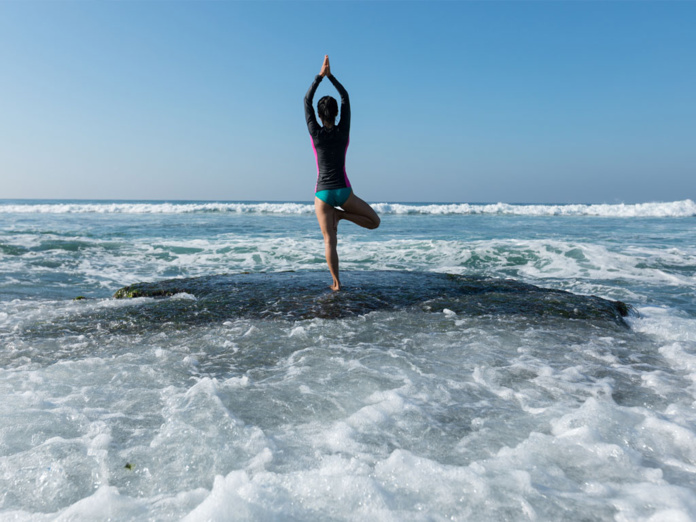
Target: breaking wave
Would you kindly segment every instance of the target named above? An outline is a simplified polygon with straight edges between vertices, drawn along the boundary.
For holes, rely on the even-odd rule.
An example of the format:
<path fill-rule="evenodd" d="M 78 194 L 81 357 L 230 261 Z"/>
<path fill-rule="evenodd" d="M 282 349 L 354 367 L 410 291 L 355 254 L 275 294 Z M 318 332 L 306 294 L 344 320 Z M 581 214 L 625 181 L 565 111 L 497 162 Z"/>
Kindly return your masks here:
<path fill-rule="evenodd" d="M 632 218 L 651 217 L 696 217 L 696 203 L 689 199 L 680 201 L 668 202 L 653 202 L 633 204 L 519 204 L 500 203 L 488 204 L 453 203 L 449 204 L 437 203 L 430 204 L 418 203 L 372 203 L 375 210 L 382 214 L 439 215 L 506 215 L 529 216 L 586 216 Z M 172 202 L 137 201 L 129 202 L 105 201 L 64 201 L 6 200 L 0 202 L 0 213 L 76 214 L 83 213 L 112 214 L 172 214 L 195 213 L 311 214 L 315 211 L 312 204 L 297 202 Z"/>

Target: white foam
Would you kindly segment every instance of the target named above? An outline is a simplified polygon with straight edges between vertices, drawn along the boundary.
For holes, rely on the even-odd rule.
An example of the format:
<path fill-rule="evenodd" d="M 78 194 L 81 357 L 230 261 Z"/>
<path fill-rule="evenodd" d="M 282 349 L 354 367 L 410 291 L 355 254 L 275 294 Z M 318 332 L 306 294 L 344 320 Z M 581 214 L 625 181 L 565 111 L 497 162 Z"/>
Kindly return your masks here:
<path fill-rule="evenodd" d="M 494 204 L 448 204 L 414 205 L 391 203 L 381 203 L 374 205 L 376 211 L 383 213 L 406 214 L 460 214 L 465 215 L 480 214 L 536 216 L 586 216 L 609 217 L 689 217 L 696 216 L 696 204 L 691 200 L 670 202 L 657 202 L 634 204 L 579 204 L 557 205 L 550 204 L 538 205 L 498 203 Z"/>
<path fill-rule="evenodd" d="M 178 214 L 201 213 L 232 213 L 301 214 L 314 213 L 313 205 L 298 203 L 277 203 L 267 202 L 255 203 L 199 202 L 195 203 L 173 202 L 138 202 L 126 203 L 108 202 L 100 203 L 78 202 L 63 203 L 58 202 L 54 203 L 0 204 L 0 213 L 72 214 L 92 213 L 103 214 Z"/>
<path fill-rule="evenodd" d="M 134 519 L 145 518 L 147 514 L 146 503 L 140 500 L 121 495 L 116 487 L 106 486 L 101 486 L 94 494 L 75 503 L 60 513 L 55 522 L 66 522 L 79 520 L 99 522 L 106 522 L 118 519 Z"/>
<path fill-rule="evenodd" d="M 67 361 L 27 372 L 0 371 L 1 406 L 24 412 L 35 431 L 47 425 L 58 407 L 63 409 L 60 440 L 55 433 L 38 449 L 27 439 L 28 451 L 13 460 L 0 458 L 0 465 L 17 475 L 25 472 L 28 482 L 14 486 L 13 493 L 27 495 L 42 470 L 23 471 L 27 465 L 53 457 L 55 477 L 47 475 L 43 496 L 69 490 L 76 473 L 87 478 L 83 487 L 67 499 L 57 496 L 44 510 L 66 520 L 88 520 L 101 502 L 113 519 L 229 520 L 320 519 L 418 520 L 424 518 L 485 520 L 504 518 L 508 514 L 539 520 L 557 520 L 571 512 L 576 518 L 639 520 L 696 516 L 693 491 L 678 485 L 679 477 L 695 475 L 696 445 L 690 405 L 675 405 L 664 409 L 620 406 L 611 401 L 613 378 L 592 377 L 593 363 L 616 378 L 631 367 L 608 349 L 618 343 L 609 331 L 598 336 L 583 330 L 576 345 L 566 339 L 573 330 L 560 332 L 562 350 L 548 344 L 553 335 L 523 325 L 471 322 L 465 329 L 443 314 L 382 313 L 345 321 L 312 320 L 291 323 L 239 321 L 164 335 L 96 338 L 95 344 L 112 344 L 114 356 Z M 676 357 L 688 372 L 693 362 L 676 349 L 663 355 Z M 222 377 L 192 377 L 213 363 Z M 21 520 L 34 504 L 27 502 L 11 513 Z M 180 363 L 184 353 L 199 360 L 195 368 Z M 253 365 L 243 366 L 255 349 L 260 357 Z M 225 342 L 240 347 L 236 353 L 225 354 Z M 126 437 L 116 432 L 129 426 L 138 427 Z M 675 379 L 666 372 L 661 377 L 673 386 Z M 94 492 L 92 476 L 102 483 Z"/>
<path fill-rule="evenodd" d="M 468 215 L 488 214 L 493 215 L 544 216 L 584 216 L 629 218 L 644 217 L 696 217 L 696 203 L 689 199 L 680 201 L 668 202 L 653 202 L 633 204 L 511 204 L 507 203 L 483 204 L 458 203 L 438 204 L 372 203 L 375 210 L 381 214 Z M 0 213 L 72 214 L 77 213 L 122 214 L 222 213 L 303 214 L 312 214 L 314 210 L 313 204 L 286 202 L 87 202 L 62 202 L 38 203 L 32 202 L 20 203 L 13 201 L 0 204 Z"/>
<path fill-rule="evenodd" d="M 107 522 L 115 520 L 135 520 L 146 519 L 148 514 L 147 502 L 139 499 L 121 495 L 116 487 L 109 486 L 101 486 L 91 495 L 79 500 L 70 506 L 56 513 L 40 513 L 14 510 L 0 514 L 0 518 L 4 521 L 21 522 L 51 521 L 58 522 Z"/>
<path fill-rule="evenodd" d="M 314 467 L 281 473 L 258 469 L 235 470 L 224 476 L 217 476 L 207 498 L 184 519 L 190 522 L 206 520 L 291 518 L 312 519 L 324 517 L 344 519 L 397 520 L 417 520 L 421 517 L 486 520 L 514 513 L 516 517 L 533 520 L 558 520 L 573 512 L 578 519 L 590 515 L 601 519 L 632 520 L 691 520 L 696 511 L 696 496 L 689 489 L 665 482 L 661 470 L 646 464 L 640 454 L 641 445 L 640 434 L 651 428 L 652 413 L 618 407 L 610 403 L 589 399 L 580 408 L 557 419 L 550 434 L 534 432 L 514 447 L 504 447 L 489 457 L 464 465 L 442 463 L 404 449 L 395 449 L 382 458 L 359 453 L 365 447 L 352 445 L 336 448 L 340 452 L 359 452 L 351 456 L 339 453 L 321 456 Z M 586 511 L 574 511 L 582 499 Z"/>
<path fill-rule="evenodd" d="M 678 342 L 696 346 L 696 319 L 685 315 L 684 313 L 666 307 L 648 306 L 638 308 L 639 316 L 628 319 L 633 329 L 639 332 L 651 335 L 660 342 L 666 344 L 673 342 Z"/>
<path fill-rule="evenodd" d="M 174 295 L 169 298 L 172 300 L 176 300 L 193 301 L 197 300 L 196 296 L 193 295 L 189 293 L 183 292 Z"/>

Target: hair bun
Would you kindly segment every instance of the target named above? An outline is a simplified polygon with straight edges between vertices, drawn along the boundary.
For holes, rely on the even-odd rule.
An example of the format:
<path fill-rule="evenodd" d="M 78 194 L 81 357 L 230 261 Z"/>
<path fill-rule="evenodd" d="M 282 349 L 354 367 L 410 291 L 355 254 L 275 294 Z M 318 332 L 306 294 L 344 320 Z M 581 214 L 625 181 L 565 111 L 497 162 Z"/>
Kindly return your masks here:
<path fill-rule="evenodd" d="M 317 105 L 318 113 L 323 122 L 325 120 L 330 121 L 334 121 L 338 114 L 338 106 L 337 102 L 333 97 L 329 96 L 324 96 L 319 100 Z"/>

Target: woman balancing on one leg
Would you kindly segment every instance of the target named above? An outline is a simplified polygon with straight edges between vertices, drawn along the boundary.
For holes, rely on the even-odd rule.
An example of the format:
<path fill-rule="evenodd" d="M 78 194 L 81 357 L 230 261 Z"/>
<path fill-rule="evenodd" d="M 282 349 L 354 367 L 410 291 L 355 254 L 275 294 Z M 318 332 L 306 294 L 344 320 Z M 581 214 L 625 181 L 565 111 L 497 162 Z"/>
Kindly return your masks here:
<path fill-rule="evenodd" d="M 347 91 L 331 73 L 327 54 L 321 69 L 304 98 L 306 120 L 316 157 L 318 175 L 315 192 L 315 210 L 324 239 L 326 260 L 333 279 L 332 290 L 340 290 L 339 263 L 337 251 L 337 228 L 339 220 L 346 219 L 364 228 L 375 229 L 380 225 L 380 219 L 374 210 L 365 202 L 354 194 L 345 170 L 345 163 L 350 131 L 350 104 Z M 338 112 L 338 103 L 332 96 L 321 97 L 317 107 L 323 126 L 318 124 L 313 107 L 313 98 L 319 84 L 326 76 L 338 91 L 341 98 L 341 110 L 339 124 L 335 123 Z"/>

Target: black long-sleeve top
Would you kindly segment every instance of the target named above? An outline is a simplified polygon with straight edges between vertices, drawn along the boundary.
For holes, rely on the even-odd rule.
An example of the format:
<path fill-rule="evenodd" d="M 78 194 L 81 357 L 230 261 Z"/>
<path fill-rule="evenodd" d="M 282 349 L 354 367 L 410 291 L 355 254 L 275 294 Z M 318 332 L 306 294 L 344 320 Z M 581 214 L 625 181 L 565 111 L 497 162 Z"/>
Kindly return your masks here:
<path fill-rule="evenodd" d="M 329 129 L 320 125 L 317 121 L 313 105 L 313 97 L 323 76 L 317 75 L 305 96 L 304 102 L 306 120 L 316 158 L 317 168 L 317 180 L 315 192 L 326 190 L 351 187 L 345 168 L 345 162 L 349 138 L 351 113 L 348 93 L 333 75 L 327 76 L 339 93 L 341 98 L 340 115 L 340 120 L 337 126 Z"/>

